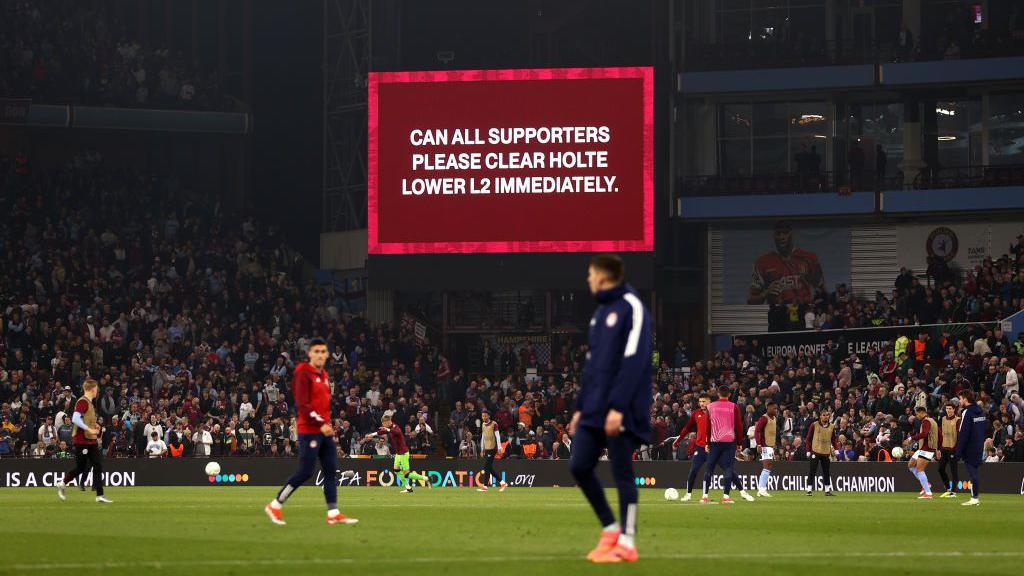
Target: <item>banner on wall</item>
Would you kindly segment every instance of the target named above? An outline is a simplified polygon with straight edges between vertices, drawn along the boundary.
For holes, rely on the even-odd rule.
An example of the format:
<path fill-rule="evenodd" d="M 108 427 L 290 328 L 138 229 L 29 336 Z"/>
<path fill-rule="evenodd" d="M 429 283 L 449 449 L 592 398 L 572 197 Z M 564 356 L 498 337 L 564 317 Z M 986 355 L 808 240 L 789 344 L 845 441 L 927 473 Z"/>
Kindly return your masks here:
<path fill-rule="evenodd" d="M 848 357 L 851 353 L 862 354 L 872 350 L 878 351 L 891 345 L 902 333 L 914 338 L 923 331 L 935 338 L 947 333 L 951 338 L 970 333 L 982 333 L 987 329 L 999 327 L 999 321 L 987 323 L 968 323 L 900 326 L 835 330 L 822 330 L 742 334 L 735 337 L 744 339 L 750 346 L 756 341 L 756 349 L 763 358 L 794 353 L 821 354 L 831 342 L 838 347 L 838 354 L 842 357 Z"/>
<path fill-rule="evenodd" d="M 208 477 L 203 470 L 208 459 L 189 458 L 175 459 L 108 459 L 104 464 L 107 485 L 117 489 L 148 486 L 207 486 L 211 489 L 226 489 L 244 485 L 276 487 L 285 483 L 293 471 L 295 460 L 282 458 L 220 458 L 222 474 Z M 917 492 L 920 488 L 918 481 L 906 472 L 906 463 L 852 463 L 836 462 L 832 464 L 833 487 L 839 492 Z M 495 464 L 499 478 L 515 488 L 552 487 L 575 487 L 567 460 L 503 460 Z M 68 468 L 69 460 L 39 459 L 0 459 L 0 488 L 52 487 Z M 411 463 L 412 470 L 425 474 L 433 485 L 442 488 L 473 488 L 482 481 L 484 461 L 479 460 L 415 459 Z M 348 472 L 337 480 L 342 487 L 394 487 L 400 483 L 391 469 L 392 459 L 342 459 L 339 464 L 339 472 Z M 685 486 L 691 462 L 653 461 L 636 461 L 634 481 L 638 487 L 660 489 Z M 1018 463 L 987 464 L 980 469 L 985 493 L 1024 494 L 1024 464 Z M 802 491 L 808 488 L 806 477 L 809 465 L 805 462 L 775 462 L 769 489 Z M 745 462 L 735 465 L 740 481 L 746 489 L 753 489 L 761 469 L 760 462 Z M 608 462 L 600 462 L 597 472 L 606 486 L 614 485 Z M 724 478 L 719 474 L 713 477 L 712 489 L 722 489 Z M 324 479 L 319 471 L 310 484 L 322 486 Z M 822 489 L 819 476 L 814 483 L 814 490 Z M 967 478 L 963 470 L 959 477 Z"/>
<path fill-rule="evenodd" d="M 851 233 L 849 227 L 795 222 L 779 221 L 771 225 L 762 225 L 722 228 L 723 266 L 723 304 L 780 304 L 810 302 L 818 289 L 833 290 L 840 282 L 850 286 L 850 243 Z"/>
<path fill-rule="evenodd" d="M 545 365 L 552 360 L 552 346 L 551 337 L 546 334 L 499 334 L 483 338 L 489 340 L 492 348 L 499 355 L 507 346 L 511 346 L 514 353 L 518 356 L 524 348 L 531 347 L 539 365 Z"/>
<path fill-rule="evenodd" d="M 1009 247 L 1019 235 L 1024 234 L 1024 222 L 970 222 L 966 223 L 951 223 L 917 224 L 898 227 L 899 254 L 898 261 L 900 267 L 905 267 L 919 274 L 927 270 L 930 258 L 941 258 L 954 271 L 967 271 L 979 265 L 988 257 L 997 258 L 1009 252 Z"/>

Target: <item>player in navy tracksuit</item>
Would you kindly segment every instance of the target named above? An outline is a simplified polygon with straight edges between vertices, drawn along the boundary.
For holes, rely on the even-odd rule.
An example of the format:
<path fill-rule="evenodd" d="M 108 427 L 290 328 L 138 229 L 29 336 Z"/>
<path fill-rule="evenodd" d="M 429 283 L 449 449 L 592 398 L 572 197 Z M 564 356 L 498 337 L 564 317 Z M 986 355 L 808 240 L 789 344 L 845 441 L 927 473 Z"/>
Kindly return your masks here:
<path fill-rule="evenodd" d="M 588 284 L 599 305 L 590 322 L 588 354 L 582 377 L 582 385 L 569 429 L 574 438 L 571 454 L 571 471 L 604 527 L 598 545 L 586 558 L 598 563 L 636 561 L 635 537 L 638 496 L 632 464 L 632 454 L 639 444 L 650 442 L 650 419 L 653 339 L 650 316 L 631 287 L 624 283 L 624 267 L 621 259 L 613 254 L 593 257 L 589 266 Z M 604 448 L 606 448 L 619 496 L 621 530 L 607 502 L 602 485 L 594 471 Z"/>
<path fill-rule="evenodd" d="M 989 420 L 986 414 L 974 401 L 974 393 L 970 390 L 964 390 L 959 393 L 960 405 L 965 407 L 961 415 L 961 421 L 956 448 L 956 457 L 964 463 L 971 481 L 971 499 L 962 505 L 971 506 L 979 504 L 979 468 L 984 458 L 984 444 L 989 430 Z"/>

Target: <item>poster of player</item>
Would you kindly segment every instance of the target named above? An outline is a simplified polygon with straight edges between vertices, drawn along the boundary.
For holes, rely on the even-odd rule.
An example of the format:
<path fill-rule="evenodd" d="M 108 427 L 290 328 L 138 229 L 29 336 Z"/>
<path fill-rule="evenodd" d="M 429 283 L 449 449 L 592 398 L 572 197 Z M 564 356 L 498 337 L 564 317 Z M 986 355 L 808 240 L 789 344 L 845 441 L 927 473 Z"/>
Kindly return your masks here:
<path fill-rule="evenodd" d="M 846 227 L 808 223 L 780 221 L 770 225 L 729 228 L 723 231 L 723 295 L 725 304 L 746 304 L 755 305 L 811 302 L 817 292 L 834 290 L 837 284 L 850 285 L 850 229 Z"/>

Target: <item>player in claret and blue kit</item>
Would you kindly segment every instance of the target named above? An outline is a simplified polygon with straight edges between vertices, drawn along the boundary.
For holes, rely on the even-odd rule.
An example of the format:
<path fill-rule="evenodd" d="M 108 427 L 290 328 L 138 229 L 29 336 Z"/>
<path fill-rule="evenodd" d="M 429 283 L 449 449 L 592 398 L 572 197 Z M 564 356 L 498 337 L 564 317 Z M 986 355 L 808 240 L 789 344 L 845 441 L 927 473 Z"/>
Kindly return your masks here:
<path fill-rule="evenodd" d="M 282 507 L 293 492 L 312 476 L 315 464 L 319 459 L 324 479 L 324 493 L 328 510 L 327 524 L 356 524 L 358 520 L 346 517 L 337 508 L 337 448 L 331 423 L 330 404 L 330 387 L 327 373 L 324 369 L 328 354 L 326 342 L 322 339 L 316 338 L 311 341 L 308 350 L 309 361 L 301 363 L 295 369 L 292 385 L 297 414 L 299 468 L 281 489 L 275 499 L 265 507 L 265 511 L 273 523 L 284 526 Z"/>

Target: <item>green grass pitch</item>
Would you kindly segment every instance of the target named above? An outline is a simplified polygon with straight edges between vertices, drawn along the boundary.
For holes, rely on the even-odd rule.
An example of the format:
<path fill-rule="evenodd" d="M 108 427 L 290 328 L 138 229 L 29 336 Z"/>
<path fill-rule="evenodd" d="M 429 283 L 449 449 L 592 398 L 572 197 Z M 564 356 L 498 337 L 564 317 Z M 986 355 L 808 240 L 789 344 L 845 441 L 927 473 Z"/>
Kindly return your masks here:
<path fill-rule="evenodd" d="M 913 494 L 840 494 L 834 498 L 777 492 L 774 499 L 726 506 L 664 501 L 661 490 L 641 490 L 639 564 L 597 566 L 582 559 L 597 539 L 599 527 L 581 494 L 574 488 L 537 488 L 479 493 L 471 489 L 419 489 L 413 494 L 400 494 L 397 488 L 340 488 L 340 510 L 361 520 L 357 526 L 326 526 L 321 490 L 305 485 L 285 506 L 287 526 L 272 526 L 261 509 L 276 491 L 269 487 L 139 488 L 107 490 L 114 505 L 94 504 L 93 493 L 68 489 L 68 502 L 59 502 L 53 489 L 33 488 L 4 489 L 0 494 L 0 574 L 44 575 L 189 574 L 296 576 L 306 574 L 516 574 L 818 574 L 1020 574 L 1024 555 L 1024 500 L 1021 496 L 986 495 L 981 507 L 965 508 L 958 505 L 966 499 L 918 501 Z"/>

